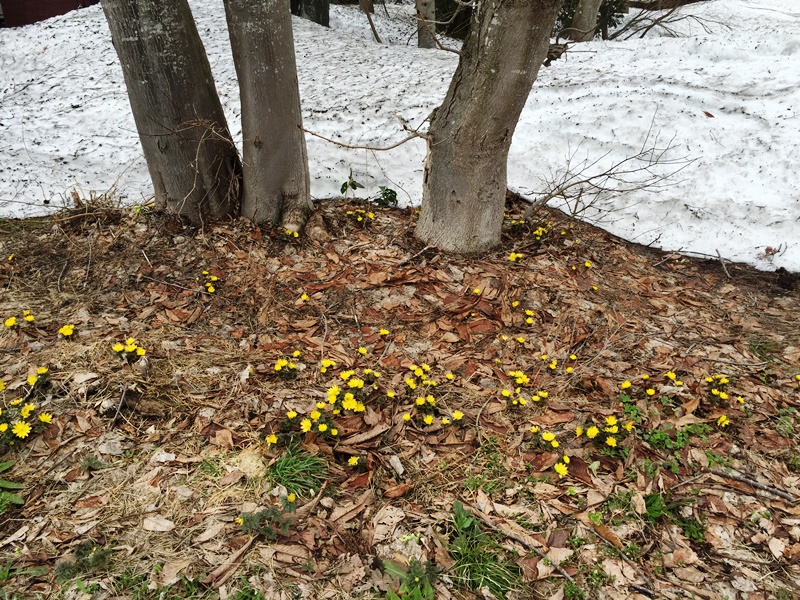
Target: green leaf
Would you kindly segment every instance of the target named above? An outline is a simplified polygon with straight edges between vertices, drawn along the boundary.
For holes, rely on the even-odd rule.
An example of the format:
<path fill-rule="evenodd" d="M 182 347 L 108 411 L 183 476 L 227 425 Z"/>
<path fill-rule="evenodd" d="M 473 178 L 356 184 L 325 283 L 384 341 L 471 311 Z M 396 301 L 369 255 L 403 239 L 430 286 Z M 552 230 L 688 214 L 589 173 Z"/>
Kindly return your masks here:
<path fill-rule="evenodd" d="M 352 181 L 351 184 L 351 185 L 354 190 L 360 188 L 362 188 L 363 190 L 364 186 L 363 185 L 356 181 Z"/>
<path fill-rule="evenodd" d="M 344 183 L 343 183 L 340 190 L 342 194 L 346 194 L 347 191 L 349 187 L 349 181 Z"/>
<path fill-rule="evenodd" d="M 15 461 L 10 461 L 6 462 L 0 463 L 0 472 L 3 472 L 11 468 L 15 463 Z"/>
<path fill-rule="evenodd" d="M 13 489 L 18 490 L 23 489 L 24 485 L 17 483 L 4 480 L 0 480 L 0 488 L 9 489 Z"/>
<path fill-rule="evenodd" d="M 390 561 L 384 561 L 384 569 L 387 574 L 391 577 L 399 579 L 402 581 L 406 575 L 406 571 L 401 568 L 398 564 Z"/>
<path fill-rule="evenodd" d="M 0 492 L 0 505 L 7 503 L 11 503 L 21 505 L 25 503 L 24 499 L 17 495 L 12 493 L 6 492 Z"/>

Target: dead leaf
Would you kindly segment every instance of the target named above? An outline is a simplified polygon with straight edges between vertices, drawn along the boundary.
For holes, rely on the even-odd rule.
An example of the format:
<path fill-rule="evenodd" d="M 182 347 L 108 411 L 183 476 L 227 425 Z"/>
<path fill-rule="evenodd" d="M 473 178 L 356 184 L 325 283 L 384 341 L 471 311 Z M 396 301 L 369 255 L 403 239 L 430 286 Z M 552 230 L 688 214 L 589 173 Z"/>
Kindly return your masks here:
<path fill-rule="evenodd" d="M 372 520 L 373 533 L 372 536 L 372 546 L 389 538 L 394 531 L 398 523 L 402 521 L 405 517 L 405 512 L 401 509 L 387 504 L 380 509 Z"/>
<path fill-rule="evenodd" d="M 621 541 L 614 531 L 604 524 L 594 525 L 594 530 L 602 537 L 609 542 L 619 549 L 621 549 L 624 547 Z"/>
<path fill-rule="evenodd" d="M 769 548 L 774 557 L 779 560 L 781 559 L 785 551 L 786 547 L 786 543 L 782 539 L 773 537 L 769 540 L 768 545 Z"/>
<path fill-rule="evenodd" d="M 166 586 L 171 585 L 180 580 L 180 573 L 185 569 L 195 562 L 190 559 L 184 559 L 182 560 L 171 561 L 164 564 L 163 569 L 157 578 L 161 586 Z"/>
<path fill-rule="evenodd" d="M 175 529 L 175 524 L 161 515 L 156 514 L 154 515 L 146 516 L 143 522 L 142 529 L 146 531 L 161 532 L 167 532 Z"/>

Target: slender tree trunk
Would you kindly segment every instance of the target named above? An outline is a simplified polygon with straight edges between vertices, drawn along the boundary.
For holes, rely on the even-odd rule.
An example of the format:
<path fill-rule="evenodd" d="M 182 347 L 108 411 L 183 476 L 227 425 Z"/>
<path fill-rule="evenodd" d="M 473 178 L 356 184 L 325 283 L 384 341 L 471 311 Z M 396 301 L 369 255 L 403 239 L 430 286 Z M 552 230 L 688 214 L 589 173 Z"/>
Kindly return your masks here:
<path fill-rule="evenodd" d="M 549 46 L 549 37 L 561 0 L 483 0 L 478 4 L 459 62 L 443 104 L 436 110 L 429 129 L 428 156 L 423 185 L 423 203 L 415 234 L 418 238 L 445 251 L 467 254 L 483 252 L 499 244 L 505 203 L 507 158 L 513 132 Z"/>
<path fill-rule="evenodd" d="M 599 11 L 603 0 L 579 0 L 568 34 L 568 37 L 574 41 L 582 42 L 585 41 L 591 41 L 594 37 L 596 31 Z"/>
<path fill-rule="evenodd" d="M 418 47 L 423 48 L 433 48 L 438 47 L 434 38 L 436 17 L 435 12 L 435 0 L 416 0 L 417 26 Z"/>
<path fill-rule="evenodd" d="M 241 165 L 227 126 L 205 51 L 186 0 L 101 0 L 122 68 L 132 110 L 155 192 L 156 206 L 178 214 L 194 225 L 237 214 Z"/>
<path fill-rule="evenodd" d="M 234 61 L 240 88 L 243 136 L 243 176 L 242 215 L 258 223 L 274 222 L 294 232 L 302 229 L 313 209 L 310 194 L 310 181 L 305 137 L 301 129 L 302 121 L 289 0 L 224 0 Z"/>
<path fill-rule="evenodd" d="M 325 27 L 329 27 L 329 12 L 330 0 L 291 0 L 290 5 L 292 14 L 312 21 Z"/>

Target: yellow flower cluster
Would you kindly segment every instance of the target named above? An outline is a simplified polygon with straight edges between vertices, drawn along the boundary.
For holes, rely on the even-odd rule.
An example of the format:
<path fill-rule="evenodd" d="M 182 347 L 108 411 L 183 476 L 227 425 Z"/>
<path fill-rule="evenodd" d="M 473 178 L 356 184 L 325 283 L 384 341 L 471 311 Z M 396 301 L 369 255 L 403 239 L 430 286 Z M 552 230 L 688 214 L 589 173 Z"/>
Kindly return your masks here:
<path fill-rule="evenodd" d="M 375 217 L 374 213 L 366 211 L 362 209 L 354 209 L 356 210 L 347 211 L 347 215 L 350 220 L 355 224 L 363 227 L 367 225 L 373 221 Z"/>
<path fill-rule="evenodd" d="M 570 461 L 569 456 L 565 455 L 561 458 L 561 462 L 557 462 L 554 466 L 554 469 L 559 476 L 559 478 L 562 478 L 568 474 L 568 465 Z"/>
<path fill-rule="evenodd" d="M 125 361 L 131 363 L 136 362 L 140 358 L 146 355 L 147 351 L 144 347 L 138 345 L 135 338 L 131 337 L 128 337 L 123 344 L 118 342 L 112 345 L 112 351 Z"/>
<path fill-rule="evenodd" d="M 58 333 L 66 338 L 70 338 L 74 334 L 75 326 L 74 324 L 67 324 L 58 329 Z"/>

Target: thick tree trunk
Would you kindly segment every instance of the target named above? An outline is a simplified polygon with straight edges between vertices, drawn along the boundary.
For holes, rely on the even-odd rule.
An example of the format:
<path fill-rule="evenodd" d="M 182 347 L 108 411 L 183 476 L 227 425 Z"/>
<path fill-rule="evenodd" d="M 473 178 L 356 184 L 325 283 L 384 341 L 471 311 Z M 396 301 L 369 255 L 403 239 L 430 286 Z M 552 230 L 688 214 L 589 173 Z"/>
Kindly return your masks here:
<path fill-rule="evenodd" d="M 436 19 L 435 12 L 435 0 L 416 0 L 417 31 L 418 43 L 418 47 L 423 48 L 433 48 L 438 47 L 433 36 L 435 32 L 435 23 Z"/>
<path fill-rule="evenodd" d="M 578 42 L 591 41 L 594 37 L 596 31 L 599 11 L 603 0 L 579 0 L 567 37 Z"/>
<path fill-rule="evenodd" d="M 305 137 L 301 129 L 302 121 L 289 0 L 224 0 L 234 61 L 240 89 L 243 137 L 243 176 L 242 215 L 258 223 L 272 222 L 293 231 L 301 230 L 313 208 L 310 196 L 310 181 Z"/>
<path fill-rule="evenodd" d="M 101 0 L 122 67 L 131 106 L 155 192 L 156 206 L 178 214 L 195 225 L 237 214 L 241 165 L 228 129 L 207 58 L 186 0 Z"/>
<path fill-rule="evenodd" d="M 418 238 L 445 251 L 467 254 L 483 252 L 499 244 L 506 193 L 506 165 L 513 132 L 549 46 L 549 37 L 561 0 L 482 0 L 474 16 L 459 62 L 443 104 L 436 110 L 429 129 L 428 156 L 423 186 L 423 203 L 415 234 Z"/>

